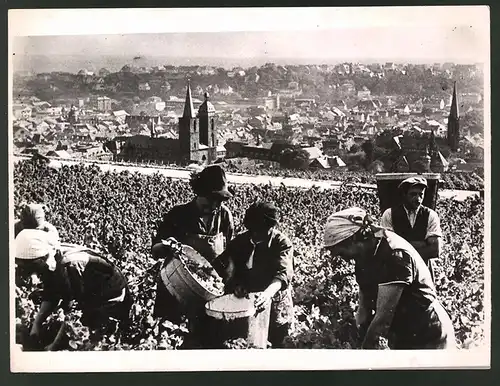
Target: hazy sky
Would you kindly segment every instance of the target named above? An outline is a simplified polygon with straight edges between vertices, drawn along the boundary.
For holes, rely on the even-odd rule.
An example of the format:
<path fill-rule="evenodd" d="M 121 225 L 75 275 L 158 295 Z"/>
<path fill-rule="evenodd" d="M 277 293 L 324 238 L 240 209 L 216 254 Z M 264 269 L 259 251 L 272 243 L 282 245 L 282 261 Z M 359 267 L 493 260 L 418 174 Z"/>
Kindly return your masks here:
<path fill-rule="evenodd" d="M 31 15 L 22 13 L 23 26 L 14 17 L 10 18 L 9 35 L 57 35 L 68 34 L 74 36 L 32 36 L 16 37 L 11 47 L 16 53 L 56 55 L 130 55 L 153 56 L 240 58 L 247 57 L 304 58 L 380 58 L 463 61 L 472 62 L 487 58 L 489 47 L 489 22 L 487 9 L 479 7 L 400 7 L 396 8 L 298 9 L 253 9 L 247 12 L 231 9 L 191 10 L 163 10 L 129 14 L 130 10 L 108 13 L 94 10 L 93 14 L 78 10 L 69 11 L 75 20 L 72 24 L 68 13 L 59 14 L 54 10 L 39 10 L 52 12 L 38 15 L 35 23 L 25 23 Z M 187 30 L 181 16 L 181 12 L 193 22 Z M 86 21 L 95 21 L 89 26 Z M 92 35 L 100 32 L 108 34 Z"/>

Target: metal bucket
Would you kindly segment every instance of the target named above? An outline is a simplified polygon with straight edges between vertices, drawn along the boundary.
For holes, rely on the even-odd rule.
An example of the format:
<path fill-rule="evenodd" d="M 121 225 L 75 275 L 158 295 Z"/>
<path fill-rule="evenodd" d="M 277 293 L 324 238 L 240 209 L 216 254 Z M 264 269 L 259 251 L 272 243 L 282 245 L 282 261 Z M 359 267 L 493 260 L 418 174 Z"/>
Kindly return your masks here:
<path fill-rule="evenodd" d="M 401 182 L 407 178 L 419 176 L 426 178 L 428 186 L 426 190 L 423 202 L 423 205 L 435 210 L 438 197 L 439 182 L 441 176 L 437 173 L 426 173 L 422 174 L 412 173 L 380 173 L 376 175 L 379 201 L 380 201 L 381 214 L 387 209 L 395 206 L 401 203 L 402 199 L 400 191 L 398 187 Z"/>
<path fill-rule="evenodd" d="M 220 345 L 225 341 L 229 339 L 236 339 L 240 338 L 245 339 L 247 343 L 257 348 L 266 349 L 268 344 L 268 336 L 270 317 L 270 304 L 261 312 L 257 313 L 254 304 L 254 300 L 257 295 L 256 293 L 250 293 L 248 298 L 238 298 L 232 294 L 225 295 L 212 300 L 206 304 L 205 309 L 208 316 L 212 319 L 210 324 L 211 328 L 211 333 L 214 338 Z"/>

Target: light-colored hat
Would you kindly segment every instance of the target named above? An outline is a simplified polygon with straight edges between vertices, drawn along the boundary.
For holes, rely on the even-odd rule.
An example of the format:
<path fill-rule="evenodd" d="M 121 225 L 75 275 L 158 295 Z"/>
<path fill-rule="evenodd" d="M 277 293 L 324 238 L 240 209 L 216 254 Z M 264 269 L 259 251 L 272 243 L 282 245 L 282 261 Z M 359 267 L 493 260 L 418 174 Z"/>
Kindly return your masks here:
<path fill-rule="evenodd" d="M 18 235 L 15 240 L 15 258 L 23 260 L 32 260 L 46 256 L 53 257 L 59 246 L 56 235 L 50 232 L 34 229 L 23 229 Z"/>
<path fill-rule="evenodd" d="M 413 177 L 411 177 L 404 180 L 399 184 L 398 189 L 402 189 L 405 185 L 410 186 L 424 186 L 426 189 L 428 185 L 427 182 L 425 178 L 417 176 Z"/>

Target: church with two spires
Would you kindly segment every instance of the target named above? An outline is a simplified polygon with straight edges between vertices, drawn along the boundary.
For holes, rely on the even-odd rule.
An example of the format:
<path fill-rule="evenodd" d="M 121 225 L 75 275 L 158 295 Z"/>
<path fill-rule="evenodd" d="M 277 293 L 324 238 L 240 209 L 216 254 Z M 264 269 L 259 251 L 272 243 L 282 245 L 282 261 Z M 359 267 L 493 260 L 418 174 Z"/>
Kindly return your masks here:
<path fill-rule="evenodd" d="M 173 163 L 184 165 L 192 163 L 209 164 L 217 161 L 217 142 L 218 138 L 217 127 L 217 116 L 214 106 L 209 100 L 209 96 L 206 92 L 204 100 L 196 113 L 194 108 L 190 84 L 188 82 L 183 115 L 179 119 L 179 139 L 173 139 L 155 136 L 152 129 L 152 136 L 138 135 L 130 137 L 122 137 L 116 147 L 120 149 L 117 159 L 121 161 L 138 162 L 154 162 Z"/>

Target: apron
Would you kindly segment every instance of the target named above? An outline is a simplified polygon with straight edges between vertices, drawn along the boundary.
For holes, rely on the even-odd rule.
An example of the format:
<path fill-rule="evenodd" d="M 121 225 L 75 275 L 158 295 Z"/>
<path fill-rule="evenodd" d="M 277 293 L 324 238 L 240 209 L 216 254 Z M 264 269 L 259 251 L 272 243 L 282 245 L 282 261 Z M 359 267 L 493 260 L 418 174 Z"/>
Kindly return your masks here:
<path fill-rule="evenodd" d="M 271 307 L 271 318 L 270 322 L 278 325 L 293 324 L 294 314 L 293 303 L 292 290 L 290 284 L 283 290 L 278 291 L 272 300 Z"/>
<path fill-rule="evenodd" d="M 211 263 L 224 251 L 225 247 L 225 243 L 224 234 L 220 231 L 221 225 L 221 217 L 220 213 L 218 216 L 215 235 L 195 234 L 186 234 L 184 239 L 180 242 L 193 248 Z M 215 219 L 212 216 L 212 226 Z"/>

